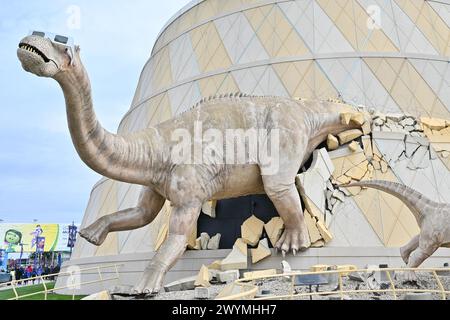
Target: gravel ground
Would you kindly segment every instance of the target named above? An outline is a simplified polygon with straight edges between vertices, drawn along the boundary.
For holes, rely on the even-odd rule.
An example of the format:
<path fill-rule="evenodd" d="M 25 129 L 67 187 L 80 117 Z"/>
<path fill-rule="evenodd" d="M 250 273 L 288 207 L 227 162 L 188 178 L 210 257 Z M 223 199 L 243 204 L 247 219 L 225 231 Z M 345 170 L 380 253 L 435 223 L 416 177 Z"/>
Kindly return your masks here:
<path fill-rule="evenodd" d="M 408 283 L 404 283 L 400 276 L 396 275 L 394 281 L 397 289 L 434 290 L 439 290 L 439 286 L 433 276 L 428 273 L 416 273 L 418 280 L 416 284 Z M 290 294 L 291 279 L 277 279 L 254 282 L 259 288 L 259 294 L 263 291 L 270 291 L 269 296 L 281 296 Z M 146 300 L 195 300 L 194 290 L 171 292 L 164 292 L 155 297 L 150 297 L 144 299 Z M 345 293 L 345 299 L 358 300 L 393 300 L 393 293 L 367 293 L 349 294 Z M 343 277 L 343 286 L 344 290 L 368 290 L 367 282 L 360 282 Z M 226 285 L 213 285 L 210 288 L 211 298 L 213 300 Z M 450 290 L 450 276 L 439 276 L 445 290 Z M 324 292 L 336 290 L 339 284 L 320 286 L 320 291 Z M 309 293 L 309 287 L 296 287 L 296 293 Z M 331 300 L 331 296 L 313 296 L 312 300 Z M 442 296 L 439 294 L 433 294 L 433 300 L 441 300 Z M 309 296 L 295 298 L 295 300 L 310 300 Z M 387 283 L 381 285 L 383 289 L 387 289 L 390 285 Z M 398 299 L 403 299 L 404 293 L 398 293 Z M 339 292 L 336 292 L 333 296 L 340 298 Z M 131 299 L 129 298 L 121 298 L 116 296 L 116 300 L 123 299 Z M 311 291 L 315 292 L 316 288 L 314 285 Z"/>

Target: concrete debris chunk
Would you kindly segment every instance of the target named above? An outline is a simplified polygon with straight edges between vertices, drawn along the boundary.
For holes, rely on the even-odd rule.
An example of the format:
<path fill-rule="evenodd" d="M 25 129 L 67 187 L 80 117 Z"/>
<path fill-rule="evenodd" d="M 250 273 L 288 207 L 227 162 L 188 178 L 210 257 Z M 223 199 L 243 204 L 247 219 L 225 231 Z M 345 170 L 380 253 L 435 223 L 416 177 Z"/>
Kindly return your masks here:
<path fill-rule="evenodd" d="M 206 287 L 196 287 L 194 293 L 194 298 L 197 300 L 208 300 L 211 298 L 210 289 Z"/>
<path fill-rule="evenodd" d="M 353 115 L 353 113 L 341 113 L 340 116 L 341 120 L 341 124 L 345 125 L 349 125 Z"/>
<path fill-rule="evenodd" d="M 228 284 L 234 282 L 240 278 L 240 274 L 239 270 L 228 270 L 230 271 L 226 271 L 218 273 L 217 278 L 217 280 L 221 283 L 226 283 Z"/>
<path fill-rule="evenodd" d="M 348 276 L 350 280 L 352 280 L 358 282 L 363 282 L 365 281 L 361 273 L 357 272 L 351 272 Z"/>
<path fill-rule="evenodd" d="M 207 266 L 209 270 L 221 270 L 221 260 L 217 260 L 215 261 L 209 265 Z"/>
<path fill-rule="evenodd" d="M 334 136 L 330 134 L 327 139 L 327 144 L 328 150 L 333 151 L 338 149 L 339 147 L 339 139 Z"/>
<path fill-rule="evenodd" d="M 273 217 L 268 223 L 264 225 L 264 228 L 266 232 L 273 247 L 275 247 L 282 234 L 284 227 L 284 225 L 283 220 L 279 217 Z"/>
<path fill-rule="evenodd" d="M 322 240 L 319 240 L 311 244 L 311 248 L 321 248 L 325 246 L 325 241 L 321 239 Z"/>
<path fill-rule="evenodd" d="M 385 122 L 384 120 L 380 118 L 376 118 L 376 120 L 375 118 L 373 122 L 374 124 L 374 125 L 379 127 L 384 126 Z"/>
<path fill-rule="evenodd" d="M 337 267 L 338 272 L 339 271 L 342 276 L 347 276 L 352 272 L 356 271 L 358 269 L 357 266 L 353 265 L 340 265 L 338 266 Z"/>
<path fill-rule="evenodd" d="M 225 287 L 217 296 L 215 299 L 222 299 L 235 295 L 239 294 L 248 289 L 245 288 L 241 286 L 240 286 L 233 283 L 226 285 Z M 253 296 L 245 297 L 250 300 L 254 299 L 257 293 L 256 291 Z"/>
<path fill-rule="evenodd" d="M 247 269 L 248 263 L 248 259 L 247 244 L 242 240 L 244 239 L 238 238 L 235 243 L 232 251 L 226 258 L 222 260 L 221 265 L 221 270 L 224 271 L 239 269 Z"/>
<path fill-rule="evenodd" d="M 310 267 L 310 271 L 313 272 L 322 272 L 327 271 L 330 266 L 331 265 L 326 265 L 321 264 L 317 265 L 314 265 Z"/>
<path fill-rule="evenodd" d="M 287 261 L 283 260 L 281 263 L 282 271 L 283 274 L 291 273 L 292 271 L 292 269 L 290 265 Z"/>
<path fill-rule="evenodd" d="M 322 236 L 322 237 L 326 244 L 327 243 L 332 242 L 330 241 L 334 238 L 333 237 L 331 233 L 322 221 L 318 221 L 316 225 L 319 231 Z"/>
<path fill-rule="evenodd" d="M 208 243 L 210 239 L 210 236 L 206 233 L 201 233 L 200 237 L 201 249 L 202 250 L 207 250 L 208 248 Z"/>
<path fill-rule="evenodd" d="M 258 243 L 262 235 L 264 226 L 264 222 L 259 219 L 255 216 L 254 215 L 244 222 L 244 223 L 241 227 L 241 232 L 243 241 L 248 244 L 252 246 L 256 246 Z"/>
<path fill-rule="evenodd" d="M 193 277 L 189 277 L 178 280 L 170 283 L 164 286 L 165 291 L 168 292 L 185 291 L 190 290 L 194 290 L 195 288 L 195 284 L 197 277 L 198 276 L 191 276 Z"/>
<path fill-rule="evenodd" d="M 360 148 L 359 144 L 355 141 L 354 141 L 350 144 L 348 145 L 350 146 L 348 146 L 351 151 L 353 152 L 357 152 Z"/>
<path fill-rule="evenodd" d="M 205 287 L 210 287 L 211 285 L 209 281 L 211 280 L 210 275 L 208 268 L 204 265 L 201 268 L 199 273 L 196 278 L 194 285 L 196 287 L 200 287 L 198 286 Z"/>
<path fill-rule="evenodd" d="M 365 122 L 365 118 L 363 113 L 356 113 L 351 116 L 351 122 L 357 125 L 362 126 Z"/>
<path fill-rule="evenodd" d="M 195 243 L 194 250 L 201 250 L 201 237 L 200 237 L 196 239 Z"/>
<path fill-rule="evenodd" d="M 268 239 L 264 239 L 259 242 L 259 245 L 257 249 L 251 249 L 252 261 L 253 264 L 255 264 L 270 256 L 271 256 L 271 251 L 269 248 Z"/>
<path fill-rule="evenodd" d="M 311 243 L 314 243 L 322 239 L 322 237 L 316 225 L 317 222 L 315 218 L 312 217 L 308 211 L 305 211 L 304 216 L 305 223 L 307 227 L 309 234 Z"/>
<path fill-rule="evenodd" d="M 276 269 L 270 269 L 268 270 L 263 270 L 259 271 L 249 272 L 244 273 L 244 279 L 248 279 L 260 277 L 270 276 L 278 274 Z"/>
<path fill-rule="evenodd" d="M 371 122 L 365 122 L 362 126 L 362 130 L 364 135 L 369 135 L 372 131 L 372 127 L 370 123 Z"/>
<path fill-rule="evenodd" d="M 426 126 L 432 130 L 441 130 L 446 128 L 448 124 L 446 120 L 434 118 L 423 117 L 419 120 L 421 120 L 422 124 Z"/>
<path fill-rule="evenodd" d="M 195 227 L 190 236 L 189 236 L 187 248 L 191 250 L 196 250 L 197 238 L 197 227 Z"/>
<path fill-rule="evenodd" d="M 222 234 L 218 233 L 209 240 L 207 247 L 208 250 L 218 250 L 220 246 L 221 235 Z"/>
<path fill-rule="evenodd" d="M 209 201 L 202 205 L 202 212 L 212 218 L 216 218 L 216 211 L 217 201 L 213 200 L 215 201 Z"/>
<path fill-rule="evenodd" d="M 90 295 L 81 299 L 82 300 L 99 301 L 113 300 L 109 292 L 107 291 L 103 291 L 98 293 Z"/>
<path fill-rule="evenodd" d="M 363 134 L 363 132 L 361 130 L 357 129 L 352 129 L 354 130 L 350 130 L 340 133 L 338 136 L 341 146 L 352 141 L 362 136 Z"/>

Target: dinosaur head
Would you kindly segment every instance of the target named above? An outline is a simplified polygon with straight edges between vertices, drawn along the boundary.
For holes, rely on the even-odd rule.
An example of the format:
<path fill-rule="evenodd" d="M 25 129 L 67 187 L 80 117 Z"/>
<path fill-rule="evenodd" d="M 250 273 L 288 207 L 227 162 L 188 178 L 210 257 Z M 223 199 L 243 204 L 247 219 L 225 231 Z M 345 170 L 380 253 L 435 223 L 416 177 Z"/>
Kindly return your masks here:
<path fill-rule="evenodd" d="M 79 51 L 79 47 L 75 47 L 70 44 L 70 39 L 66 37 L 42 32 L 34 32 L 20 41 L 17 53 L 19 59 L 25 71 L 32 73 L 40 77 L 46 77 L 53 78 L 61 72 L 68 71 L 72 68 L 74 68 L 74 60 L 78 58 Z"/>

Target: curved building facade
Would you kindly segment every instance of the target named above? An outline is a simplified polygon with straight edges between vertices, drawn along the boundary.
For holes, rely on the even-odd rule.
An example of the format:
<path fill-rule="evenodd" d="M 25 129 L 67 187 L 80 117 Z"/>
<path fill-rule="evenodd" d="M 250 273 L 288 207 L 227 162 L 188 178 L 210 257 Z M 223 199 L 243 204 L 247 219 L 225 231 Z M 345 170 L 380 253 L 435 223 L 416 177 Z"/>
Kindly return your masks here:
<path fill-rule="evenodd" d="M 380 112 L 450 119 L 450 1 L 395 0 L 196 0 L 186 6 L 164 27 L 142 72 L 130 110 L 124 117 L 118 130 L 122 134 L 132 133 L 166 120 L 190 108 L 203 97 L 239 91 L 255 95 L 270 95 L 316 99 L 341 99 L 351 104 L 371 107 Z M 371 199 L 351 200 L 341 210 L 329 227 L 336 238 L 326 247 L 347 247 L 388 248 L 401 246 L 419 231 L 410 212 L 390 198 L 375 192 L 370 194 Z M 135 231 L 110 234 L 103 245 L 97 248 L 80 239 L 77 243 L 72 259 L 74 263 L 86 259 L 152 252 L 163 235 L 162 230 L 168 219 L 170 209 L 165 209 L 151 225 Z M 423 170 L 408 171 L 399 165 L 391 167 L 381 178 L 402 182 L 415 188 L 434 200 L 450 202 L 450 163 L 445 157 L 434 158 L 431 167 Z M 140 187 L 103 179 L 93 189 L 82 225 L 87 226 L 101 216 L 134 206 L 138 199 Z M 395 150 L 395 146 L 386 143 L 379 146 L 385 154 Z"/>

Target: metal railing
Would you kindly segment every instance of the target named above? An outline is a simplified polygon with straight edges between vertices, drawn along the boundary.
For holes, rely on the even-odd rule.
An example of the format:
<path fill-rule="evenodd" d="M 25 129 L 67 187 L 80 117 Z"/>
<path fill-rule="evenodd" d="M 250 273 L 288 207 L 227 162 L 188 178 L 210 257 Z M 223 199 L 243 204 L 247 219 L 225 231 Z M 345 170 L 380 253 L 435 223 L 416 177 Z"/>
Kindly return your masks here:
<path fill-rule="evenodd" d="M 349 270 L 337 270 L 313 272 L 293 272 L 285 274 L 281 274 L 248 278 L 236 280 L 234 284 L 241 287 L 241 293 L 215 299 L 218 300 L 253 300 L 257 301 L 270 300 L 292 300 L 296 298 L 322 296 L 339 295 L 343 301 L 346 295 L 356 295 L 366 293 L 388 293 L 392 294 L 394 300 L 398 300 L 400 294 L 411 293 L 429 293 L 441 295 L 442 300 L 446 300 L 450 295 L 450 291 L 445 289 L 437 272 L 450 272 L 450 268 L 385 268 L 379 269 L 375 268 L 373 269 Z M 347 290 L 343 289 L 343 277 L 348 273 L 361 273 L 370 274 L 374 272 L 385 272 L 389 283 L 389 288 L 385 289 L 369 289 Z M 295 287 L 295 280 L 296 276 L 320 275 L 333 275 L 338 273 L 338 288 L 332 291 L 301 293 L 297 293 Z M 425 272 L 430 273 L 436 282 L 439 290 L 427 289 L 403 289 L 397 288 L 391 274 L 393 272 L 412 272 Z M 289 294 L 276 296 L 274 295 L 255 298 L 259 288 L 255 283 L 257 281 L 280 279 L 290 278 L 290 290 Z"/>
<path fill-rule="evenodd" d="M 110 281 L 119 280 L 120 276 L 117 268 L 125 264 L 115 264 L 113 265 L 107 265 L 75 270 L 40 276 L 16 280 L 1 284 L 1 287 L 5 287 L 10 286 L 14 293 L 15 297 L 6 300 L 17 300 L 34 296 L 44 294 L 44 300 L 48 300 L 48 294 L 59 290 L 72 289 L 72 300 L 75 300 L 76 290 L 84 286 L 97 283 L 102 283 Z M 44 286 L 44 290 L 39 291 L 19 296 L 18 289 L 26 287 L 25 285 L 20 286 L 18 285 L 31 281 L 33 284 L 35 280 L 37 280 Z M 47 287 L 47 282 L 51 282 L 48 279 L 62 276 L 66 276 L 68 277 L 66 286 L 50 288 Z M 97 271 L 98 279 L 84 282 L 76 282 L 76 276 L 89 271 Z M 105 269 L 111 269 L 114 268 L 114 277 L 105 278 L 102 272 Z"/>

